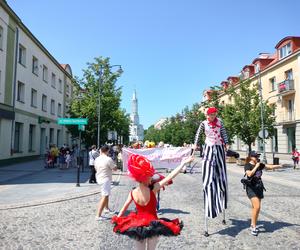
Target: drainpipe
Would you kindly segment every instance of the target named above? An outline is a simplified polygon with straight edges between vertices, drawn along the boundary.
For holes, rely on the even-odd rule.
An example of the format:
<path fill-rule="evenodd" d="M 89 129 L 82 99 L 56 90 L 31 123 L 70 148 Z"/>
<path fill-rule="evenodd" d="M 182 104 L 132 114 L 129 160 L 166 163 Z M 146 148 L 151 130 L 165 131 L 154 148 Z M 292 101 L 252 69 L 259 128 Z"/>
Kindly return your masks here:
<path fill-rule="evenodd" d="M 16 35 L 15 52 L 14 68 L 13 85 L 13 104 L 12 104 L 14 115 L 15 113 L 15 97 L 16 91 L 17 73 L 17 67 L 18 51 L 19 35 L 19 31 L 17 26 L 16 29 Z M 14 135 L 15 121 L 15 117 L 13 121 L 12 119 L 11 134 L 11 147 L 10 154 L 13 155 L 14 151 Z"/>

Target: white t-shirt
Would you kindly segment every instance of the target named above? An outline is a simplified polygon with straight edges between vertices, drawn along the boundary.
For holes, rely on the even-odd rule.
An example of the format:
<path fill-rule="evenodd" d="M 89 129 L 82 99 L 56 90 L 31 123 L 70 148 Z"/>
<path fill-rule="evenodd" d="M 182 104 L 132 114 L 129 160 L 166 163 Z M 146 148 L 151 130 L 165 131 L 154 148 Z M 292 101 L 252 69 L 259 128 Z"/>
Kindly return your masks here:
<path fill-rule="evenodd" d="M 112 168 L 113 170 L 116 166 L 115 162 L 108 156 L 106 154 L 102 154 L 98 157 L 97 157 L 94 163 L 94 165 L 96 172 L 96 177 L 97 183 L 101 183 L 107 179 L 112 180 Z"/>
<path fill-rule="evenodd" d="M 97 151 L 93 149 L 93 151 L 92 149 L 89 153 L 89 165 L 92 166 L 94 165 L 94 162 L 95 160 L 99 155 L 98 151 Z"/>

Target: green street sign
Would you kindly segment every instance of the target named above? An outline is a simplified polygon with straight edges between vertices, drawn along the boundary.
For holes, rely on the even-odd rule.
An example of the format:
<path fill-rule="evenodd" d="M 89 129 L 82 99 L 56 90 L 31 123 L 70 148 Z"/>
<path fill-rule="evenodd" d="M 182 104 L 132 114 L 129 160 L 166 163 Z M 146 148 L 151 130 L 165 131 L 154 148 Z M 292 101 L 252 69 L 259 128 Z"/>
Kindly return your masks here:
<path fill-rule="evenodd" d="M 58 120 L 58 124 L 61 125 L 87 125 L 88 121 L 88 119 L 86 118 L 59 118 Z"/>

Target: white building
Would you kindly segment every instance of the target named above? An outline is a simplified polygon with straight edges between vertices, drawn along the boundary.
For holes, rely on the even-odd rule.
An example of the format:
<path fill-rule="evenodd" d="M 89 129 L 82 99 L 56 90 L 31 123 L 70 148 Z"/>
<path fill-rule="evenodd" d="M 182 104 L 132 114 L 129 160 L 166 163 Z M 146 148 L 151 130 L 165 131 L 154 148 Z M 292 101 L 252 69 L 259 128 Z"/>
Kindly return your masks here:
<path fill-rule="evenodd" d="M 161 118 L 159 121 L 154 124 L 154 128 L 159 130 L 163 127 L 162 126 L 166 124 L 168 120 L 167 118 Z"/>
<path fill-rule="evenodd" d="M 64 144 L 71 144 L 71 137 L 65 127 L 57 124 L 58 117 L 65 117 L 73 89 L 72 84 L 72 72 L 69 65 L 61 65 L 57 61 L 22 22 L 5 1 L 0 1 L 0 160 L 13 158 L 37 156 L 44 153 L 51 143 L 60 146 Z"/>
<path fill-rule="evenodd" d="M 130 142 L 143 141 L 144 137 L 144 131 L 143 126 L 139 123 L 138 106 L 138 101 L 136 93 L 136 91 L 134 91 L 132 101 L 132 112 L 130 116 L 131 120 L 130 129 L 130 133 L 129 140 Z"/>

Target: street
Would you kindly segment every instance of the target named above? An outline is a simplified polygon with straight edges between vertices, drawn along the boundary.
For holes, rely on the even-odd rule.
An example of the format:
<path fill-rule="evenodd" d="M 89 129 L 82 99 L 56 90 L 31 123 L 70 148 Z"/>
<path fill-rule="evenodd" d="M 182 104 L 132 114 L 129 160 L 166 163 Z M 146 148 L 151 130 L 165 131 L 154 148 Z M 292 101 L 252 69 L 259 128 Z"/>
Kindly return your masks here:
<path fill-rule="evenodd" d="M 250 222 L 250 203 L 240 182 L 243 175 L 243 168 L 234 164 L 228 164 L 229 204 L 226 213 L 226 225 L 222 225 L 222 216 L 209 221 L 208 226 L 210 237 L 204 237 L 204 219 L 200 164 L 197 164 L 193 174 L 181 174 L 175 179 L 173 184 L 161 192 L 161 217 L 172 218 L 180 218 L 184 223 L 184 227 L 180 236 L 176 237 L 161 237 L 158 244 L 157 249 L 300 249 L 300 187 L 299 183 L 300 171 L 291 168 L 279 169 L 275 171 L 264 172 L 263 179 L 267 191 L 262 202 L 262 210 L 259 217 L 260 234 L 256 237 L 251 235 L 249 230 Z M 96 194 L 84 197 L 38 206 L 1 210 L 0 249 L 7 249 L 134 249 L 132 240 L 127 237 L 118 235 L 112 232 L 112 226 L 109 221 L 95 221 L 95 209 L 100 196 Z M 118 211 L 122 206 L 135 183 L 123 174 L 118 185 L 113 186 L 110 202 L 112 208 Z"/>

